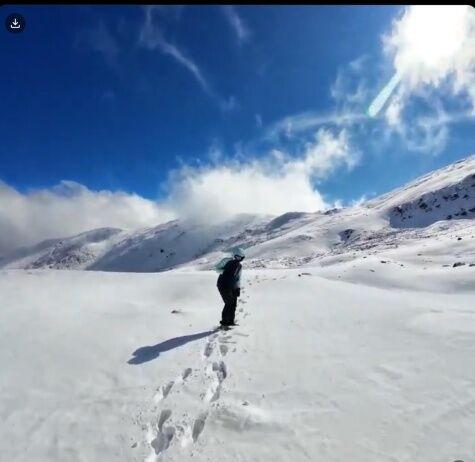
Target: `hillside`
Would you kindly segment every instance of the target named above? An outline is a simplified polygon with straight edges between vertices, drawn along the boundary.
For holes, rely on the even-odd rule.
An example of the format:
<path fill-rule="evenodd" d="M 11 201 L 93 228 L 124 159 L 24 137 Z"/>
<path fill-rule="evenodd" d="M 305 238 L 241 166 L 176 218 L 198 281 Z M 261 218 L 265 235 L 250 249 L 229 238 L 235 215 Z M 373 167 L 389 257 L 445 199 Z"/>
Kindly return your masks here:
<path fill-rule="evenodd" d="M 326 263 L 334 256 L 355 257 L 363 251 L 378 254 L 390 248 L 408 245 L 422 239 L 472 239 L 475 210 L 475 155 L 422 177 L 404 187 L 356 207 L 315 213 L 290 212 L 278 217 L 241 215 L 222 223 L 199 223 L 179 220 L 130 233 L 117 229 L 98 229 L 72 237 L 46 241 L 32 247 L 15 251 L 0 258 L 0 267 L 34 269 L 40 268 L 138 272 L 155 272 L 185 266 L 208 268 L 228 250 L 238 245 L 246 248 L 249 256 L 246 263 L 252 267 L 280 268 L 285 267 L 296 267 L 315 262 Z"/>

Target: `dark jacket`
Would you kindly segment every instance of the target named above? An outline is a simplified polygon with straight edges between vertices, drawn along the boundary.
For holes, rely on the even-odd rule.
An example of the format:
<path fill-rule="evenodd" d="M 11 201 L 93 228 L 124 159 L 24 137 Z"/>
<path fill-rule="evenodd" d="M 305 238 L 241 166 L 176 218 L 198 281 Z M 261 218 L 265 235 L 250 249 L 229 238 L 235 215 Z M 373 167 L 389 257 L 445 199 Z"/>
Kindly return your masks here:
<path fill-rule="evenodd" d="M 225 265 L 222 272 L 218 278 L 217 285 L 218 287 L 228 289 L 235 289 L 240 288 L 240 280 L 242 265 L 237 259 L 233 259 L 228 262 Z"/>

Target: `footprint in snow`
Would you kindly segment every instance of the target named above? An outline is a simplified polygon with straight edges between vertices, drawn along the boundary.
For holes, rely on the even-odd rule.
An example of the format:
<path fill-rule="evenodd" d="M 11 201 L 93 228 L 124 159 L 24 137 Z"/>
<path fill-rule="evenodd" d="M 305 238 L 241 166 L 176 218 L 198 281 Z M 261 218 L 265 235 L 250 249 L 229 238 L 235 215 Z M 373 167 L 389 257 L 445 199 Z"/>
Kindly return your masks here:
<path fill-rule="evenodd" d="M 222 382 L 227 376 L 227 369 L 225 363 L 222 361 L 218 362 L 214 362 L 212 366 L 213 371 L 215 372 L 220 382 Z"/>
<path fill-rule="evenodd" d="M 228 351 L 228 347 L 226 345 L 220 344 L 222 345 L 219 345 L 220 352 L 223 357 L 226 356 L 226 355 Z"/>
<path fill-rule="evenodd" d="M 190 375 L 192 372 L 192 368 L 186 368 L 183 372 L 181 377 L 183 381 L 187 381 L 186 380 Z"/>
<path fill-rule="evenodd" d="M 227 376 L 227 370 L 224 361 L 217 362 L 213 362 L 213 364 L 209 366 L 209 372 L 214 376 L 213 380 L 206 393 L 204 397 L 205 401 L 210 402 L 216 401 L 220 396 L 221 389 L 222 383 Z"/>
<path fill-rule="evenodd" d="M 171 410 L 167 409 L 165 409 L 161 411 L 158 421 L 158 427 L 159 431 L 162 431 L 162 428 L 165 422 L 170 418 L 172 413 Z"/>
<path fill-rule="evenodd" d="M 170 381 L 165 385 L 160 387 L 154 397 L 155 404 L 163 400 L 167 397 L 171 390 L 174 384 L 174 381 Z"/>
<path fill-rule="evenodd" d="M 203 351 L 203 356 L 207 358 L 210 357 L 211 353 L 212 353 L 214 348 L 214 344 L 208 341 L 205 346 L 204 353 Z"/>
<path fill-rule="evenodd" d="M 175 432 L 174 427 L 168 427 L 158 432 L 157 436 L 151 441 L 150 445 L 154 450 L 156 455 L 162 453 L 167 450 L 174 436 Z"/>
<path fill-rule="evenodd" d="M 193 425 L 192 436 L 193 441 L 196 442 L 198 438 L 202 432 L 204 428 L 207 416 L 207 412 L 203 412 L 198 416 Z"/>
<path fill-rule="evenodd" d="M 215 332 L 215 334 L 211 336 L 207 339 L 205 347 L 203 353 L 203 357 L 205 358 L 209 358 L 214 349 L 215 345 L 215 341 L 219 334 Z"/>

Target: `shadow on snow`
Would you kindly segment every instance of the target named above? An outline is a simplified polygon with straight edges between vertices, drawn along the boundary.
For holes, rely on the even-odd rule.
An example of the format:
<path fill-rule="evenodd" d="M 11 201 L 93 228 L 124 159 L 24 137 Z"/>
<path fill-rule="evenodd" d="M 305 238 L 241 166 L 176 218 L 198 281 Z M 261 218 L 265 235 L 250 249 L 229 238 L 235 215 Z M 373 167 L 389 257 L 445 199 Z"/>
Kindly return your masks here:
<path fill-rule="evenodd" d="M 133 352 L 132 357 L 128 362 L 128 364 L 137 365 L 153 360 L 159 357 L 161 353 L 178 348 L 188 343 L 208 336 L 217 330 L 210 330 L 194 334 L 173 338 L 151 346 L 146 346 L 139 348 Z"/>

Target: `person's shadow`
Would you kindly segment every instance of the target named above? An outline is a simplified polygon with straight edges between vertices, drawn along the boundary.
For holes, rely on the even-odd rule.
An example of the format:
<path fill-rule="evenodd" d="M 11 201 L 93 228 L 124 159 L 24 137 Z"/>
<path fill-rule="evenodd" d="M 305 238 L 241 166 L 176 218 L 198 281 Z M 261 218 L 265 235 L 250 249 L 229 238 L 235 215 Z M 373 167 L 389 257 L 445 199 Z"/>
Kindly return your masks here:
<path fill-rule="evenodd" d="M 188 343 L 208 336 L 217 331 L 216 330 L 205 331 L 200 333 L 173 338 L 152 346 L 146 346 L 139 348 L 133 352 L 132 357 L 128 362 L 128 364 L 137 365 L 153 360 L 159 357 L 161 353 L 180 347 Z"/>

